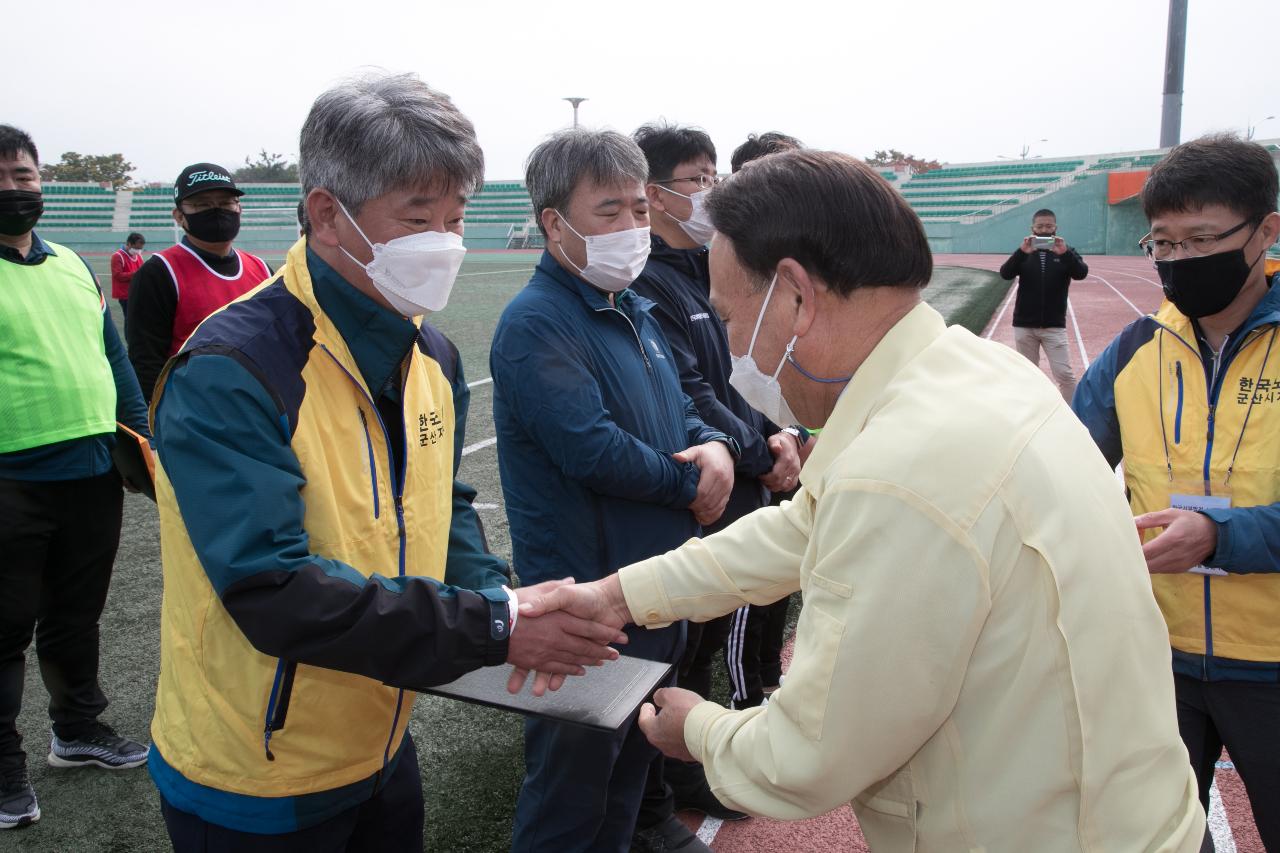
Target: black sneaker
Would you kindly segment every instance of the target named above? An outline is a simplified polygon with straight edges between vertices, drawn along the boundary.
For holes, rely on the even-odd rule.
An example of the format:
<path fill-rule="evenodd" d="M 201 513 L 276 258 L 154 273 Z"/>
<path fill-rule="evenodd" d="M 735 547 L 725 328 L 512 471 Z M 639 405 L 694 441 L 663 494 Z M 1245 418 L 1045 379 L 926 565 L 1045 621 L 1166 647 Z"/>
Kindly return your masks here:
<path fill-rule="evenodd" d="M 656 826 L 636 832 L 631 842 L 631 853 L 665 853 L 665 851 L 681 851 L 681 853 L 711 853 L 711 848 L 704 843 L 676 817 L 672 815 Z"/>
<path fill-rule="evenodd" d="M 64 741 L 53 735 L 48 760 L 50 766 L 58 768 L 72 768 L 92 765 L 112 770 L 135 768 L 146 763 L 150 747 L 118 736 L 110 726 L 96 721 L 89 730 L 74 740 Z"/>
<path fill-rule="evenodd" d="M 675 810 L 693 810 L 724 821 L 738 821 L 746 819 L 749 815 L 726 806 L 715 797 L 708 784 L 704 781 L 702 785 L 691 791 L 675 791 Z"/>
<path fill-rule="evenodd" d="M 0 778 L 0 830 L 13 829 L 27 826 L 39 820 L 41 814 L 34 790 L 30 783 L 27 771 L 25 767 Z"/>

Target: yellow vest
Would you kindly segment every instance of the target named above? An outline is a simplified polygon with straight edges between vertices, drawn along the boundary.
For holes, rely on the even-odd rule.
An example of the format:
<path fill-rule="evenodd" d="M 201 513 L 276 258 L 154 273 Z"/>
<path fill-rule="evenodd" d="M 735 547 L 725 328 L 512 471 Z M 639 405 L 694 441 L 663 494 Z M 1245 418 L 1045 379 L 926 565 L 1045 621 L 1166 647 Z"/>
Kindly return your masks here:
<path fill-rule="evenodd" d="M 1161 328 L 1136 351 L 1114 382 L 1117 419 L 1120 424 L 1126 482 L 1134 515 L 1169 508 L 1172 493 L 1228 495 L 1234 508 L 1264 505 L 1280 501 L 1280 346 L 1276 346 L 1277 326 L 1268 325 L 1252 330 L 1226 366 L 1216 406 L 1210 407 L 1208 386 L 1192 323 L 1167 301 L 1155 316 Z M 1155 595 L 1168 625 L 1172 647 L 1185 652 L 1246 661 L 1280 662 L 1280 576 L 1271 573 L 1212 576 L 1190 573 L 1152 575 Z"/>
<path fill-rule="evenodd" d="M 168 474 L 157 465 L 156 486 L 160 517 L 164 588 L 161 616 L 162 654 L 152 737 L 164 760 L 187 780 L 223 791 L 259 797 L 301 796 L 359 782 L 379 773 L 401 745 L 416 694 L 358 675 L 280 661 L 254 649 L 222 605 L 191 544 Z M 408 434 L 401 514 L 393 490 L 392 462 L 377 412 L 348 346 L 316 301 L 305 261 L 305 244 L 297 243 L 277 276 L 222 310 L 232 311 L 279 280 L 310 311 L 315 323 L 314 339 L 301 374 L 305 389 L 291 443 L 306 481 L 300 492 L 306 507 L 304 524 L 313 554 L 347 563 L 362 574 L 444 576 L 451 513 L 454 409 L 451 386 L 438 363 L 413 346 L 404 376 L 404 409 Z M 435 443 L 417 440 L 418 412 L 436 413 L 443 428 Z M 172 360 L 157 384 L 152 413 L 162 398 Z M 200 347 L 199 328 L 186 348 Z"/>

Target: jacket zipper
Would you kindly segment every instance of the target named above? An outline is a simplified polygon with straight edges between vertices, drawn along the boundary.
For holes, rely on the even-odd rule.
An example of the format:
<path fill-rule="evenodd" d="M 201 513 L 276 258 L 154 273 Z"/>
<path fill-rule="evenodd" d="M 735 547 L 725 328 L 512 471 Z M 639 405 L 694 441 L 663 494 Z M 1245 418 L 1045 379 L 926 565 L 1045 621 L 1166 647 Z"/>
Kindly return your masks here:
<path fill-rule="evenodd" d="M 647 370 L 652 378 L 653 374 L 653 368 L 638 332 L 633 322 L 626 314 L 616 307 L 611 306 L 604 308 L 594 309 L 603 312 L 613 312 L 622 317 L 632 331 Z"/>
<path fill-rule="evenodd" d="M 358 407 L 360 418 L 365 435 L 371 481 L 371 485 L 374 508 L 374 518 L 378 519 L 380 515 L 380 507 L 375 459 L 368 422 L 363 409 Z"/>
<path fill-rule="evenodd" d="M 1206 432 L 1206 448 L 1203 464 L 1203 490 L 1206 495 L 1210 495 L 1211 461 L 1215 429 L 1216 405 L 1220 391 L 1218 380 L 1222 370 L 1222 357 L 1227 351 L 1229 338 L 1225 336 L 1221 347 L 1214 355 L 1213 364 L 1208 393 L 1208 414 Z M 1202 670 L 1202 677 L 1206 682 L 1209 678 L 1208 666 L 1213 656 L 1212 608 L 1210 576 L 1205 575 L 1203 579 L 1203 591 L 1206 647 Z"/>
<path fill-rule="evenodd" d="M 399 544 L 398 565 L 398 575 L 404 577 L 406 568 L 406 532 L 403 505 L 403 493 L 404 483 L 407 472 L 407 459 L 409 451 L 409 437 L 406 423 L 405 428 L 405 451 L 400 465 L 399 476 L 393 478 L 392 489 L 397 522 Z M 361 393 L 369 404 L 382 431 L 388 455 L 389 462 L 395 460 L 388 431 L 378 411 L 377 406 L 370 394 L 325 345 L 321 343 L 321 349 L 329 356 Z M 374 791 L 378 790 L 389 760 L 389 751 L 403 706 L 404 689 L 398 689 L 396 707 L 384 754 L 382 767 L 375 776 Z M 365 422 L 367 435 L 367 422 L 362 410 L 361 417 Z M 403 387 L 401 405 L 403 409 Z"/>
<path fill-rule="evenodd" d="M 1181 419 L 1183 410 L 1184 396 L 1184 385 L 1181 362 L 1176 360 L 1175 367 L 1177 386 L 1177 400 L 1175 414 L 1175 427 L 1174 431 L 1175 439 L 1175 444 L 1180 444 L 1181 424 Z"/>
<path fill-rule="evenodd" d="M 264 750 L 267 760 L 274 761 L 275 757 L 270 748 L 270 742 L 274 732 L 284 728 L 296 672 L 296 663 L 287 662 L 283 659 L 278 659 L 276 671 L 273 681 L 264 722 Z"/>

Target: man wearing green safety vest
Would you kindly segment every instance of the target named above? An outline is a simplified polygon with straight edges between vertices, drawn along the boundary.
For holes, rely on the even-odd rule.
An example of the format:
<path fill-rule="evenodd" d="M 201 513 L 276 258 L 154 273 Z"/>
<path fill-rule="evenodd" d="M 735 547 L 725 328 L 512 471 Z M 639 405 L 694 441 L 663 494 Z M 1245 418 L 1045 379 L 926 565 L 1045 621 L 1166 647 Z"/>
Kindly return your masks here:
<path fill-rule="evenodd" d="M 35 634 L 42 678 L 49 693 L 53 736 L 47 762 L 54 767 L 132 768 L 146 763 L 148 747 L 120 736 L 98 719 L 108 704 L 98 682 L 98 623 L 106 598 L 122 523 L 123 487 L 111 459 L 117 420 L 146 436 L 146 410 L 137 381 L 88 264 L 66 247 L 42 240 L 33 230 L 43 211 L 37 149 L 28 134 L 0 124 L 0 555 L 0 756 L 0 830 L 27 826 L 41 817 L 16 726 L 23 691 L 25 651 Z"/>

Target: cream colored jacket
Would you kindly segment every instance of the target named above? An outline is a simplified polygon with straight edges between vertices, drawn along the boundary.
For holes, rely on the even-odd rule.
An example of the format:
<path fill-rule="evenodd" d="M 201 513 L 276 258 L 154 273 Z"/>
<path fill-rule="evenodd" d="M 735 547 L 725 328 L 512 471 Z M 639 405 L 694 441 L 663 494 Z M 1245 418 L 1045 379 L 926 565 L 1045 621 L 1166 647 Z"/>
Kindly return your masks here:
<path fill-rule="evenodd" d="M 1198 851 L 1206 827 L 1187 753 L 1178 735 L 1167 631 L 1153 597 L 1133 522 L 1119 485 L 1087 433 L 1042 374 L 1012 350 L 977 338 L 921 304 L 900 321 L 878 345 L 847 387 L 801 474 L 802 488 L 793 502 L 757 511 L 718 534 L 620 570 L 621 583 L 635 620 L 655 626 L 679 619 L 703 620 L 800 590 L 804 601 L 787 681 L 767 706 L 735 712 L 704 701 L 687 718 L 684 737 L 723 803 L 755 814 L 790 820 L 817 815 L 851 801 L 872 850 L 1019 853 L 1059 851 Z"/>

